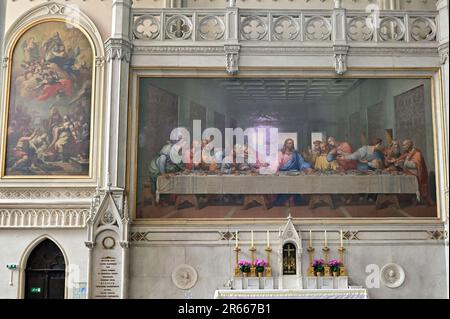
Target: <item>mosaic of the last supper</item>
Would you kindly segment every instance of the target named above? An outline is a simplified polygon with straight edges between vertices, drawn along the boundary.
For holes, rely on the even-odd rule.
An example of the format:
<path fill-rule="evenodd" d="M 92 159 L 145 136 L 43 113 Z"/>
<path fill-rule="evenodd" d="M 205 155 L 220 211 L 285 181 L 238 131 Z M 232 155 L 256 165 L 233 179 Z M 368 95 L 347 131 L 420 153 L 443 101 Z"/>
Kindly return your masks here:
<path fill-rule="evenodd" d="M 137 149 L 136 218 L 174 219 L 193 218 L 221 219 L 244 218 L 285 218 L 290 214 L 295 218 L 357 218 L 372 219 L 389 218 L 399 219 L 436 217 L 437 213 L 432 101 L 430 79 L 332 78 L 148 78 L 139 79 L 139 110 L 137 128 Z"/>

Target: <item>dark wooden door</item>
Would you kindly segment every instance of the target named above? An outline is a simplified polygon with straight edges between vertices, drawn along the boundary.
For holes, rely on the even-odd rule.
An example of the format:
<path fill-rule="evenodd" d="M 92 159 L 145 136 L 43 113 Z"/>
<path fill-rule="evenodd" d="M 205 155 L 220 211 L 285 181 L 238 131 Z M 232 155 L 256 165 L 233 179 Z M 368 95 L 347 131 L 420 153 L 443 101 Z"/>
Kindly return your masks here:
<path fill-rule="evenodd" d="M 62 253 L 55 243 L 47 239 L 42 242 L 33 250 L 28 259 L 26 269 L 25 299 L 64 299 L 65 285 L 65 261 Z"/>

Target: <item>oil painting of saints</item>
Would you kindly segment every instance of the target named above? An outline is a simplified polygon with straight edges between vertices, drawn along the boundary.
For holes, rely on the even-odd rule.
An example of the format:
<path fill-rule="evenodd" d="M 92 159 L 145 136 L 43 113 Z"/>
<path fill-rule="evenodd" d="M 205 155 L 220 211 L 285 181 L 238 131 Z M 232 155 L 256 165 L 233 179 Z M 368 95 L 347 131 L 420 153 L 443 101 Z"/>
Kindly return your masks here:
<path fill-rule="evenodd" d="M 33 26 L 18 38 L 11 55 L 11 65 L 7 106 L 6 148 L 4 148 L 3 177 L 69 177 L 88 177 L 90 172 L 91 144 L 91 130 L 93 63 L 94 55 L 91 42 L 79 28 L 61 21 L 46 21 Z"/>

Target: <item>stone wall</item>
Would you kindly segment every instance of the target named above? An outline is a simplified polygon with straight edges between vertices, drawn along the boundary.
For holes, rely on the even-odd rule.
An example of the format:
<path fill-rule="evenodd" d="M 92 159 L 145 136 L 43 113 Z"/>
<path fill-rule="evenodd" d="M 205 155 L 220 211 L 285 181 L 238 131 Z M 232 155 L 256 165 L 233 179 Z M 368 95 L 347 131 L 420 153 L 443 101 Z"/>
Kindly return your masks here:
<path fill-rule="evenodd" d="M 249 260 L 250 229 L 254 230 L 257 258 L 266 258 L 265 248 L 266 244 L 266 229 L 270 230 L 270 243 L 273 250 L 271 256 L 272 271 L 275 277 L 279 276 L 278 231 L 285 226 L 281 223 L 264 226 L 234 225 L 214 227 L 201 226 L 196 232 L 192 226 L 176 231 L 181 226 L 168 228 L 164 235 L 164 227 L 133 228 L 132 232 L 147 233 L 144 240 L 133 241 L 130 252 L 130 283 L 129 298 L 213 298 L 215 289 L 221 289 L 233 276 L 235 240 L 221 240 L 218 228 L 223 232 L 239 230 L 241 252 L 239 258 Z M 345 263 L 349 276 L 349 286 L 364 286 L 374 285 L 368 289 L 370 298 L 400 299 L 407 298 L 446 298 L 445 248 L 444 241 L 433 237 L 435 231 L 442 232 L 444 227 L 412 226 L 383 227 L 364 225 L 350 227 L 346 226 L 344 230 L 349 229 L 356 236 L 349 240 L 344 240 L 345 253 Z M 308 264 L 308 256 L 306 249 L 309 244 L 309 228 L 312 228 L 315 258 L 323 258 L 323 226 L 308 226 L 296 227 L 301 230 L 303 251 L 302 256 L 302 275 L 306 275 Z M 396 263 L 404 269 L 406 277 L 403 285 L 395 289 L 386 287 L 376 275 L 385 264 Z M 172 282 L 172 271 L 181 264 L 188 264 L 198 272 L 198 280 L 195 286 L 189 290 L 178 289 Z M 339 246 L 339 225 L 329 225 L 328 230 L 328 245 L 330 249 L 330 258 L 339 258 L 337 250 Z M 275 287 L 279 287 L 276 280 Z"/>
<path fill-rule="evenodd" d="M 111 7 L 113 0 L 101 0 L 103 1 L 93 0 L 88 1 L 80 0 L 73 0 L 67 1 L 61 0 L 57 0 L 53 2 L 71 6 L 76 9 L 78 9 L 85 13 L 96 25 L 103 39 L 108 39 L 111 29 L 112 13 Z M 18 18 L 29 10 L 39 5 L 47 3 L 49 2 L 46 0 L 36 0 L 32 1 L 28 0 L 22 0 L 16 1 L 10 0 L 6 0 L 7 4 L 7 10 L 5 18 L 5 32 L 7 32 L 11 26 L 16 20 Z M 76 15 L 72 18 L 76 21 Z"/>

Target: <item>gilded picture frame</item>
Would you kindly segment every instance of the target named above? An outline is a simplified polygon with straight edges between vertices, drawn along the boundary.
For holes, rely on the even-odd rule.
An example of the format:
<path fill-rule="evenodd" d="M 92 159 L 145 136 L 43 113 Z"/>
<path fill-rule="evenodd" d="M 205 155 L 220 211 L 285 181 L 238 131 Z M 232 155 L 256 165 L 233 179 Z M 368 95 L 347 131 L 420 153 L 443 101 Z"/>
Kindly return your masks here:
<path fill-rule="evenodd" d="M 432 111 L 434 158 L 435 165 L 438 172 L 446 169 L 445 154 L 438 151 L 443 149 L 445 136 L 443 128 L 442 74 L 440 68 L 401 68 L 397 69 L 379 68 L 368 69 L 362 68 L 354 68 L 343 78 L 365 78 L 369 79 L 384 78 L 410 78 L 423 79 L 429 81 Z M 129 146 L 127 158 L 129 163 L 127 172 L 128 178 L 127 190 L 133 194 L 136 188 L 137 158 L 136 153 L 137 149 L 131 144 L 137 137 L 137 126 L 133 126 L 137 121 L 139 114 L 139 83 L 142 78 L 153 78 L 158 77 L 169 78 L 189 77 L 186 73 L 187 69 L 182 68 L 179 75 L 170 67 L 166 73 L 163 67 L 154 68 L 148 67 L 134 67 L 132 71 L 130 100 L 131 110 L 137 110 L 129 113 Z M 382 223 L 405 224 L 441 223 L 447 217 L 442 213 L 446 206 L 443 186 L 446 182 L 446 175 L 437 175 L 436 181 L 437 213 L 436 217 L 418 218 L 379 218 L 375 219 L 365 218 L 357 218 L 345 219 L 345 222 L 361 224 L 378 224 Z M 179 218 L 175 219 L 165 218 L 138 218 L 136 210 L 136 199 L 131 196 L 130 201 L 130 208 L 134 223 L 145 225 L 172 225 L 183 224 L 188 220 L 197 224 L 213 223 L 218 224 L 231 224 L 244 222 L 248 219 L 210 218 L 205 219 Z M 299 73 L 295 74 L 298 69 L 269 70 L 265 68 L 249 69 L 242 70 L 241 78 L 283 77 L 288 78 L 309 78 L 318 73 L 321 78 L 335 78 L 335 75 L 323 75 L 328 71 L 322 69 L 318 70 L 314 69 L 308 70 L 301 69 Z M 205 78 L 226 78 L 216 68 L 193 68 L 192 77 Z M 343 218 L 332 218 L 325 220 L 321 218 L 304 218 L 300 220 L 315 223 L 333 224 L 343 222 Z M 262 218 L 257 220 L 251 219 L 251 223 L 266 223 L 275 222 L 274 218 Z"/>
<path fill-rule="evenodd" d="M 94 168 L 94 155 L 93 148 L 95 136 L 95 102 L 98 101 L 96 86 L 98 81 L 96 60 L 97 52 L 92 36 L 82 26 L 67 19 L 54 17 L 39 19 L 30 23 L 21 29 L 12 37 L 7 53 L 7 70 L 4 97 L 5 109 L 3 116 L 1 169 L 1 179 L 9 180 L 38 179 L 72 179 L 92 179 Z M 18 133 L 12 140 L 12 124 L 16 125 Z M 49 111 L 50 117 L 45 120 L 45 111 Z M 20 126 L 28 122 L 28 128 Z M 52 33 L 42 32 L 51 29 Z M 20 82 L 22 91 L 17 88 Z M 19 102 L 23 107 L 18 107 Z"/>

